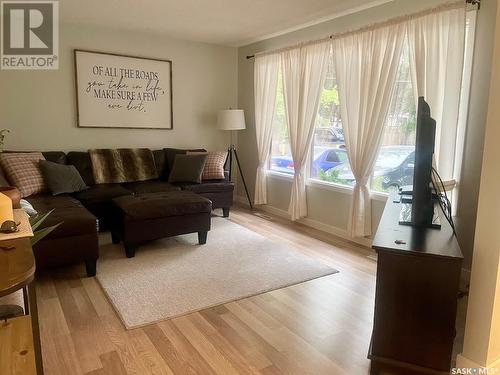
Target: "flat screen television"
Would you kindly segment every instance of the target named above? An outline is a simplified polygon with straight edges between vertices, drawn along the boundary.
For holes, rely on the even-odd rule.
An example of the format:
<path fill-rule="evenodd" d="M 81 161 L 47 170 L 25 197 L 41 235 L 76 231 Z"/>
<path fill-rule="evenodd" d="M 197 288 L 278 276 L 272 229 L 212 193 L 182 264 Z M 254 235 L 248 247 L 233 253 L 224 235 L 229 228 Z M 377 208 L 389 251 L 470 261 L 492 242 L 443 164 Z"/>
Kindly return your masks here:
<path fill-rule="evenodd" d="M 406 219 L 401 219 L 399 223 L 420 227 L 438 227 L 434 221 L 434 203 L 431 185 L 432 181 L 432 167 L 435 142 L 436 122 L 431 116 L 430 107 L 423 97 L 419 97 L 418 101 L 414 167 L 413 178 L 413 184 L 411 188 L 411 205 L 402 208 L 402 215 Z M 403 213 L 406 209 L 405 215 Z"/>

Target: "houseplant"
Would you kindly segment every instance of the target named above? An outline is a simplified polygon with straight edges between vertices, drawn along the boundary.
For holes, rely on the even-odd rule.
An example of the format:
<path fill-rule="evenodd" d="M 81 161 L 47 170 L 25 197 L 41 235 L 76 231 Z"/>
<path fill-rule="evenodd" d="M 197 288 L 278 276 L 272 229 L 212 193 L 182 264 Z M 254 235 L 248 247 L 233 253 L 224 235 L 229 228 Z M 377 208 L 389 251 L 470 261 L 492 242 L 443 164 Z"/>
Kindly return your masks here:
<path fill-rule="evenodd" d="M 62 222 L 49 227 L 47 227 L 37 230 L 39 227 L 53 211 L 53 209 L 48 212 L 42 215 L 38 215 L 34 216 L 29 219 L 33 232 L 34 236 L 30 238 L 32 247 L 38 242 L 62 224 Z"/>

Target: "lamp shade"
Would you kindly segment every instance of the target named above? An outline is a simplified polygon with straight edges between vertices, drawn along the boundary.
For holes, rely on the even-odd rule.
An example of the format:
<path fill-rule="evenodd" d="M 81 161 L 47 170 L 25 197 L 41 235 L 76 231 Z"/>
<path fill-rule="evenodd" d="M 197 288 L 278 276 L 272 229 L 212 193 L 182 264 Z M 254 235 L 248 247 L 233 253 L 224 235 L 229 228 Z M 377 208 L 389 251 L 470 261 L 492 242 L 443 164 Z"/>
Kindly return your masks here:
<path fill-rule="evenodd" d="M 242 130 L 246 128 L 245 122 L 244 111 L 239 109 L 230 109 L 226 110 L 220 110 L 218 113 L 217 128 L 221 130 Z"/>

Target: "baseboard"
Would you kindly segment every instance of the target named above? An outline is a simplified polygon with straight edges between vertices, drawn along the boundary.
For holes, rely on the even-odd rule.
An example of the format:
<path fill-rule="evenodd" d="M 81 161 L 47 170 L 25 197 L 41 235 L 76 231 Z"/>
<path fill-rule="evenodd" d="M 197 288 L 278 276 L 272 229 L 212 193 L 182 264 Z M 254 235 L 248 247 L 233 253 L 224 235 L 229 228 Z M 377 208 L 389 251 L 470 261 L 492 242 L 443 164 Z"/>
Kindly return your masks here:
<path fill-rule="evenodd" d="M 307 226 L 335 236 L 354 243 L 367 247 L 371 248 L 372 243 L 371 239 L 365 238 L 353 238 L 349 236 L 347 230 L 343 229 L 306 217 L 301 219 L 297 220 L 297 222 Z M 261 210 L 268 213 L 285 219 L 290 220 L 290 216 L 288 212 L 284 210 L 268 205 L 260 205 L 257 209 Z M 235 195 L 233 200 L 246 207 L 250 207 L 246 198 L 246 197 Z"/>

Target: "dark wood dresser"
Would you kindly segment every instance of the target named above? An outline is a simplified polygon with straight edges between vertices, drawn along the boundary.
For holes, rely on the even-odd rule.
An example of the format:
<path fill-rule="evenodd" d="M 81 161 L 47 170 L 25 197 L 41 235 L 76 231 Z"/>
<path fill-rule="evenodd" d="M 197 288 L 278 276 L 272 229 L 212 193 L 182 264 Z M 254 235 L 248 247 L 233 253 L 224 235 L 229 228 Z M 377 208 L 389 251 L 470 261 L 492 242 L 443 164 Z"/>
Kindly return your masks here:
<path fill-rule="evenodd" d="M 449 374 L 455 331 L 455 324 L 461 267 L 463 257 L 457 241 L 449 224 L 441 213 L 441 229 L 417 228 L 398 224 L 400 205 L 389 198 L 373 242 L 373 247 L 378 254 L 374 322 L 371 345 L 368 357 L 371 361 L 371 374 Z M 404 243 L 397 244 L 398 239 Z"/>

